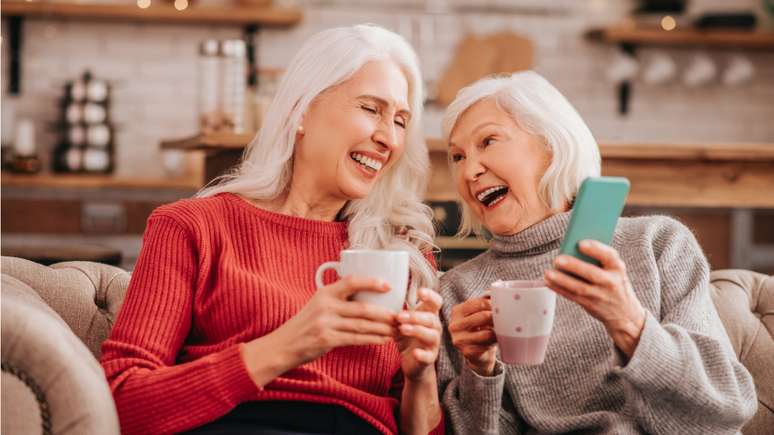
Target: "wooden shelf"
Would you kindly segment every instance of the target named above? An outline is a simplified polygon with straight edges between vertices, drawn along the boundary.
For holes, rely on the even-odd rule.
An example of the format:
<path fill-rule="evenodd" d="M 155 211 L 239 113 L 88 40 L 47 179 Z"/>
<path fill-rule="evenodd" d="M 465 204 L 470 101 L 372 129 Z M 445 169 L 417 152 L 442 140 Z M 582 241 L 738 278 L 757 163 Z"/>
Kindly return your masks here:
<path fill-rule="evenodd" d="M 634 25 L 617 25 L 615 26 L 591 30 L 586 34 L 590 39 L 615 44 L 653 45 L 672 46 L 702 46 L 774 50 L 774 32 L 758 31 L 718 30 L 676 29 L 669 32 L 658 27 L 638 27 Z"/>
<path fill-rule="evenodd" d="M 698 144 L 630 143 L 607 143 L 598 145 L 603 159 L 664 160 L 723 161 L 733 161 L 774 162 L 774 143 Z M 243 150 L 256 134 L 254 132 L 244 134 L 225 134 L 197 135 L 180 139 L 165 140 L 161 142 L 161 149 L 200 150 Z M 433 138 L 427 138 L 427 145 L 430 153 L 446 153 L 446 146 L 441 139 Z"/>
<path fill-rule="evenodd" d="M 26 175 L 3 172 L 1 180 L 2 187 L 41 188 L 94 188 L 101 189 L 105 188 L 128 189 L 174 189 L 197 190 L 201 187 L 201 180 L 190 178 L 167 179 L 163 178 L 131 178 L 106 175 L 58 174 L 46 173 Z"/>
<path fill-rule="evenodd" d="M 608 143 L 599 145 L 600 152 L 603 159 L 663 160 L 727 161 L 766 161 L 774 163 L 774 143 L 750 144 L 746 143 L 730 144 L 672 144 L 650 143 Z M 446 153 L 446 145 L 442 141 L 442 139 L 427 139 L 428 148 L 431 153 Z"/>
<path fill-rule="evenodd" d="M 244 149 L 257 133 L 232 134 L 222 133 L 208 135 L 201 134 L 179 139 L 163 140 L 160 145 L 162 149 L 176 149 L 188 151 L 202 150 L 206 151 L 213 150 L 240 150 Z"/>
<path fill-rule="evenodd" d="M 101 4 L 96 1 L 92 3 L 66 3 L 62 2 L 50 3 L 43 1 L 30 2 L 12 1 L 3 1 L 1 13 L 3 17 L 14 16 L 45 18 L 61 18 L 115 20 L 125 21 L 203 24 L 240 24 L 244 25 L 255 24 L 277 27 L 291 26 L 300 22 L 302 18 L 301 8 L 273 7 L 222 7 L 192 6 L 183 11 L 178 11 L 170 4 L 157 5 L 142 9 L 134 4 Z"/>
<path fill-rule="evenodd" d="M 489 242 L 483 239 L 472 237 L 460 238 L 445 236 L 439 236 L 434 239 L 439 248 L 444 249 L 479 249 L 484 250 L 488 248 Z"/>

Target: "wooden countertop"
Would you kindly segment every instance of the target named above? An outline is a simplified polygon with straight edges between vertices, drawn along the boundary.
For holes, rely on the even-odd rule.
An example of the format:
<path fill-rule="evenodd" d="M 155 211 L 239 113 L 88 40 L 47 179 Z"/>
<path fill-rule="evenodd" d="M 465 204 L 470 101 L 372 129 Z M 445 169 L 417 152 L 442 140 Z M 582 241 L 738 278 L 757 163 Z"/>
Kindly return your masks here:
<path fill-rule="evenodd" d="M 685 143 L 681 144 L 655 143 L 602 143 L 598 145 L 603 159 L 668 160 L 721 161 L 751 161 L 774 162 L 774 143 L 743 143 L 695 144 Z M 427 139 L 428 147 L 432 152 L 446 151 L 446 145 L 439 139 Z"/>
<path fill-rule="evenodd" d="M 0 180 L 1 187 L 42 188 L 88 188 L 143 189 L 174 189 L 197 190 L 201 187 L 201 180 L 192 178 L 167 179 L 163 178 L 134 178 L 105 175 L 61 174 L 43 173 L 27 175 L 10 173 L 3 171 Z"/>
<path fill-rule="evenodd" d="M 603 159 L 667 160 L 722 161 L 741 161 L 774 162 L 774 143 L 724 143 L 714 144 L 624 143 L 601 143 L 599 147 Z M 242 150 L 256 134 L 254 132 L 244 134 L 226 134 L 196 135 L 186 138 L 161 141 L 161 149 L 178 149 L 191 151 L 198 150 L 208 151 L 227 150 Z M 427 138 L 428 149 L 432 153 L 446 152 L 446 146 L 439 138 Z"/>

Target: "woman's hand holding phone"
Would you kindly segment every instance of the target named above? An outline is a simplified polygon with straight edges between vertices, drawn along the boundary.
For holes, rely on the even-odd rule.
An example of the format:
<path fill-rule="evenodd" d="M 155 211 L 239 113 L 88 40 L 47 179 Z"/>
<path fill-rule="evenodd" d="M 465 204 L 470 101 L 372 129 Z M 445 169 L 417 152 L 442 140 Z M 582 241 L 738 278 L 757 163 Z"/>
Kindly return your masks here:
<path fill-rule="evenodd" d="M 578 304 L 591 315 L 602 322 L 616 345 L 630 359 L 637 345 L 644 326 L 646 315 L 644 308 L 636 296 L 626 273 L 626 267 L 616 250 L 609 246 L 593 240 L 582 240 L 578 246 L 582 253 L 599 261 L 602 266 L 597 266 L 567 255 L 559 255 L 554 262 L 556 270 L 549 270 L 544 273 L 547 286 L 562 296 Z"/>

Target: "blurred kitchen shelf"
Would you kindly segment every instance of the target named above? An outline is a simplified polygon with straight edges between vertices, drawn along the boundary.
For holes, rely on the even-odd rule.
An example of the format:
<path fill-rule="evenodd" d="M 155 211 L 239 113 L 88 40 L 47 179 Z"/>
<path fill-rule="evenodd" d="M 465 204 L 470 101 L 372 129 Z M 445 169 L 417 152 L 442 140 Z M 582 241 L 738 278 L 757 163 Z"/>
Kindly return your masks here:
<path fill-rule="evenodd" d="M 11 187 L 18 188 L 83 188 L 106 189 L 173 189 L 198 190 L 201 186 L 201 180 L 192 178 L 178 178 L 174 179 L 158 178 L 133 178 L 104 175 L 58 174 L 47 173 L 27 175 L 8 173 L 4 171 L 0 180 L 3 188 Z"/>
<path fill-rule="evenodd" d="M 176 149 L 189 151 L 194 150 L 215 150 L 232 149 L 243 150 L 256 134 L 254 133 L 244 133 L 240 134 L 228 133 L 217 133 L 213 134 L 199 134 L 185 138 L 165 140 L 161 141 L 161 149 Z"/>
<path fill-rule="evenodd" d="M 248 25 L 252 24 L 279 27 L 291 26 L 300 22 L 303 15 L 300 8 L 268 6 L 262 7 L 224 7 L 220 8 L 194 5 L 182 11 L 176 10 L 171 4 L 155 5 L 142 10 L 134 2 L 127 4 L 116 4 L 52 2 L 38 1 L 34 2 L 18 1 L 3 1 L 1 13 L 3 17 L 12 16 L 44 18 L 63 18 L 125 20 L 143 22 L 150 22 L 204 24 L 239 24 Z"/>
<path fill-rule="evenodd" d="M 593 29 L 587 32 L 588 39 L 614 44 L 677 46 L 696 46 L 741 48 L 774 50 L 774 32 L 760 31 L 716 30 L 679 29 L 668 31 L 658 27 L 638 27 L 631 25 L 615 25 L 615 26 Z"/>

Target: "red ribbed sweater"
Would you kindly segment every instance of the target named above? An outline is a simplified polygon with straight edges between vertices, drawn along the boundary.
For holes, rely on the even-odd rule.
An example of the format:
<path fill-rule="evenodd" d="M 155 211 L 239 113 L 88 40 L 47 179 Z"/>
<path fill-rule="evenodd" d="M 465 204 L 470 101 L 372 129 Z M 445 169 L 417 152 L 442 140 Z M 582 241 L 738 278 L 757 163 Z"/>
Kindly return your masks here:
<path fill-rule="evenodd" d="M 112 390 L 123 434 L 159 434 L 186 431 L 217 419 L 245 401 L 284 400 L 339 404 L 387 434 L 395 433 L 402 377 L 399 353 L 396 344 L 336 348 L 317 360 L 288 371 L 259 390 L 251 380 L 240 356 L 240 344 L 271 332 L 295 315 L 315 293 L 314 272 L 321 263 L 336 259 L 347 244 L 347 223 L 315 221 L 260 210 L 234 194 L 221 194 L 214 197 L 184 200 L 158 208 L 149 218 L 142 248 L 121 310 L 108 340 L 103 343 L 101 362 Z"/>

